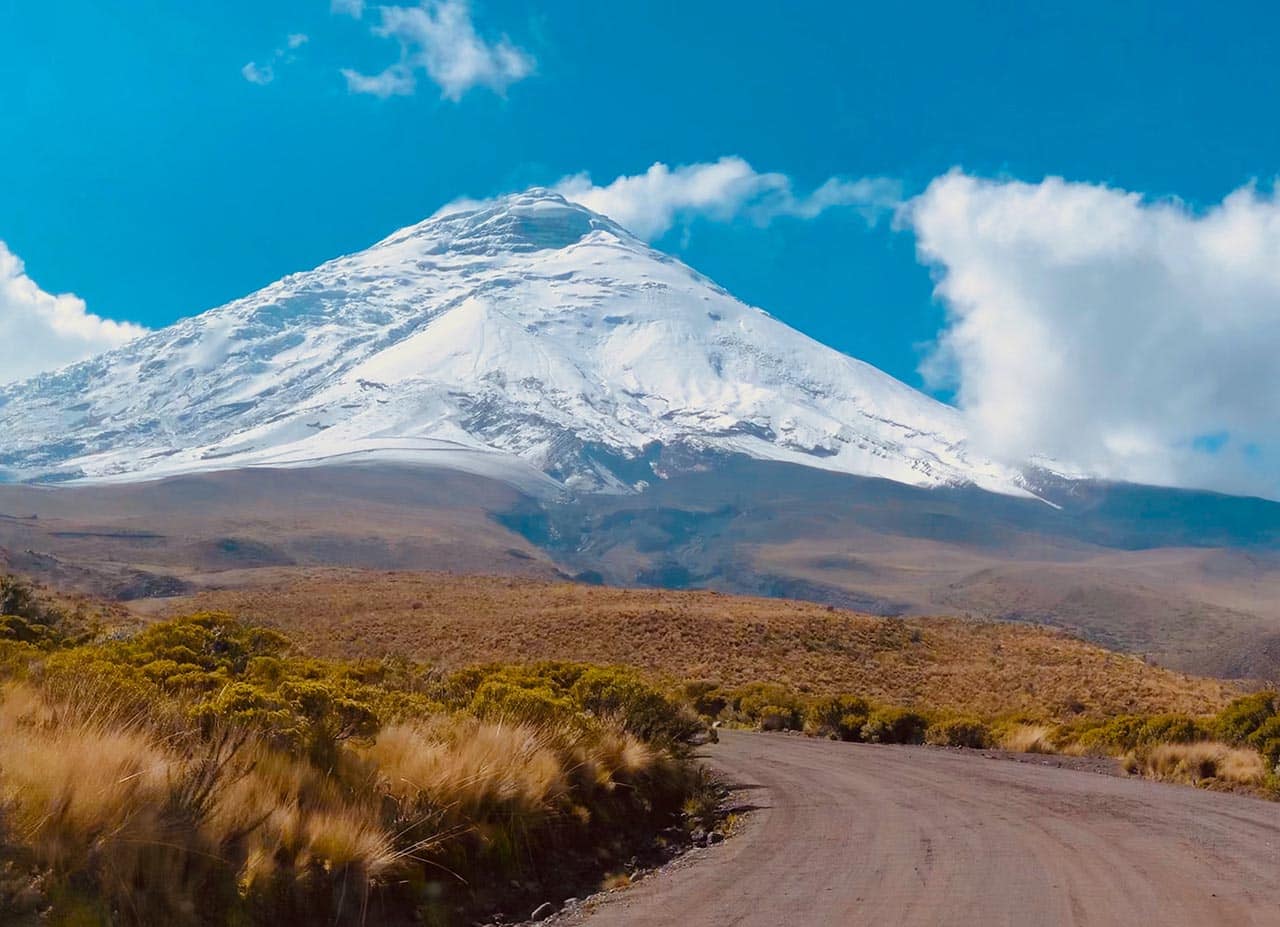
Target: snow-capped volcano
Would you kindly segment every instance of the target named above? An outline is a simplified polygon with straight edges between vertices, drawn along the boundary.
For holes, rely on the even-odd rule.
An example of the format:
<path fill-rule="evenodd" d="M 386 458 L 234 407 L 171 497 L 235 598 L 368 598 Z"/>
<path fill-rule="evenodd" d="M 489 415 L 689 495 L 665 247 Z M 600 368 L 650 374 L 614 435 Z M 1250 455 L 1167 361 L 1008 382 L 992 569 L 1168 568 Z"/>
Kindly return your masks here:
<path fill-rule="evenodd" d="M 958 412 L 742 303 L 685 265 L 649 247 L 606 218 L 541 189 L 435 217 L 395 233 L 367 250 L 282 279 L 257 293 L 150 334 L 90 361 L 0 389 L 0 471 L 12 479 L 139 478 L 252 465 L 283 465 L 371 455 L 451 464 L 550 486 L 627 489 L 728 452 L 922 485 L 969 484 L 1004 493 L 1025 493 L 1019 472 L 973 455 Z"/>

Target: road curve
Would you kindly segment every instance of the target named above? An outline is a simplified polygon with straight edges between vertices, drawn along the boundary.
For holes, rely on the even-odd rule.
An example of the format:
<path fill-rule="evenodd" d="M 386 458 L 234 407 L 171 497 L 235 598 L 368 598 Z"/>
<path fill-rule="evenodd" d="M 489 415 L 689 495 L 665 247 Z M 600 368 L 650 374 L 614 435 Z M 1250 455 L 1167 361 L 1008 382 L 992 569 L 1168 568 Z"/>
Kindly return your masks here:
<path fill-rule="evenodd" d="M 723 732 L 721 743 L 707 749 L 708 760 L 740 788 L 738 800 L 757 807 L 743 833 L 625 891 L 612 893 L 571 921 L 594 927 L 666 927 L 674 925 L 933 927 L 1013 927 L 1280 926 L 1280 803 L 1074 770 L 988 759 L 970 752 L 846 744 L 784 736 Z"/>

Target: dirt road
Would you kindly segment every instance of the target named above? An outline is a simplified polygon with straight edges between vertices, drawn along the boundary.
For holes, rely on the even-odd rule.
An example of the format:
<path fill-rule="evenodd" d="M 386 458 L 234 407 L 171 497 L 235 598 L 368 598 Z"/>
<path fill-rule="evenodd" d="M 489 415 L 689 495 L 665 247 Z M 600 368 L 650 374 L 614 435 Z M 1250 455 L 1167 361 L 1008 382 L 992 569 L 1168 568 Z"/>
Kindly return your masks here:
<path fill-rule="evenodd" d="M 834 743 L 793 737 L 726 732 L 720 744 L 707 748 L 710 761 L 742 788 L 737 799 L 758 807 L 743 833 L 602 902 L 577 922 L 596 927 L 653 927 L 677 925 L 932 927 L 987 927 L 1084 927 L 1280 925 L 1280 804 L 1183 787 L 991 759 L 972 753 Z"/>

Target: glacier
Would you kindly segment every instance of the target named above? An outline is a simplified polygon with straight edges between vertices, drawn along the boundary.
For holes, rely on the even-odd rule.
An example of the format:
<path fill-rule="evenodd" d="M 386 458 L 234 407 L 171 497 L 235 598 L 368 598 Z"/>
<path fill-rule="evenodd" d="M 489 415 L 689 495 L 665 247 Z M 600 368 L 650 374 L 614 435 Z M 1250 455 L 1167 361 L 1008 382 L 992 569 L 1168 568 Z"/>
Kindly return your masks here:
<path fill-rule="evenodd" d="M 736 454 L 924 486 L 970 485 L 1004 494 L 1031 495 L 1025 471 L 975 453 L 961 413 L 858 360 L 831 349 L 733 296 L 677 259 L 655 250 L 607 218 L 542 188 L 448 211 L 394 233 L 365 251 L 339 258 L 70 367 L 0 388 L 0 475 L 9 481 L 133 480 L 248 466 L 299 466 L 365 459 L 431 463 L 494 476 L 533 492 L 634 491 L 681 469 L 713 466 L 718 457 Z"/>

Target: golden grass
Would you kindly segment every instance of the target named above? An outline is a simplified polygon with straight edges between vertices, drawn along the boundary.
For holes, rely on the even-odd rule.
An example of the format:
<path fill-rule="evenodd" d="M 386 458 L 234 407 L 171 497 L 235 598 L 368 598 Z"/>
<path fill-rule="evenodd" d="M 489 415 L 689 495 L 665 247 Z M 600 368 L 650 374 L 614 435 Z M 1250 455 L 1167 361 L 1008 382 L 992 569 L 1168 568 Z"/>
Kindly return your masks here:
<path fill-rule="evenodd" d="M 213 898 L 233 910 L 235 897 L 287 898 L 302 922 L 332 922 L 334 897 L 349 911 L 362 909 L 377 886 L 403 884 L 425 865 L 432 880 L 471 864 L 470 878 L 510 880 L 494 873 L 566 826 L 586 826 L 599 800 L 620 786 L 625 808 L 639 782 L 654 781 L 678 794 L 686 772 L 671 756 L 607 725 L 591 732 L 579 725 L 523 724 L 444 715 L 388 726 L 366 745 L 344 748 L 334 769 L 323 769 L 246 735 L 216 734 L 209 741 L 152 726 L 144 719 L 50 695 L 29 684 L 13 683 L 0 690 L 0 850 L 22 848 L 45 883 L 80 886 L 84 903 L 133 912 L 122 924 L 199 924 Z M 62 911 L 71 903 L 63 890 Z"/>
<path fill-rule="evenodd" d="M 1199 785 L 1259 786 L 1266 780 L 1267 770 L 1264 758 L 1256 751 L 1211 741 L 1204 741 L 1186 744 L 1160 744 L 1125 757 L 1125 767 L 1132 772 L 1137 772 L 1148 778 Z"/>
<path fill-rule="evenodd" d="M 187 834 L 179 853 L 174 853 L 174 784 L 181 779 L 181 760 L 142 724 L 112 721 L 108 715 L 90 712 L 87 717 L 75 719 L 64 706 L 46 704 L 31 690 L 19 686 L 6 692 L 0 704 L 0 805 L 5 811 L 3 842 L 22 846 L 38 866 L 56 880 L 90 877 L 109 906 L 117 906 L 140 892 L 147 893 L 150 909 L 179 924 L 192 912 L 202 879 L 201 867 L 185 866 L 183 849 L 198 858 L 212 858 L 216 847 L 201 833 Z"/>
<path fill-rule="evenodd" d="M 295 863 L 300 870 L 315 861 L 321 865 L 338 868 L 358 867 L 369 879 L 376 879 L 394 862 L 395 854 L 392 836 L 370 815 L 363 814 L 360 809 L 343 809 L 339 810 L 320 810 L 308 815 L 305 820 L 304 844 L 307 854 Z"/>
<path fill-rule="evenodd" d="M 1013 724 L 999 732 L 996 739 L 999 748 L 1013 752 L 1050 754 L 1058 752 L 1050 739 L 1055 728 L 1047 725 L 1033 724 Z"/>
<path fill-rule="evenodd" d="M 400 724 L 383 729 L 375 743 L 363 753 L 377 765 L 388 793 L 404 801 L 427 801 L 471 816 L 481 807 L 499 804 L 525 814 L 549 811 L 554 800 L 566 791 L 565 769 L 547 730 L 523 725 L 469 721 L 448 727 L 438 724 Z"/>
<path fill-rule="evenodd" d="M 1062 720 L 1080 713 L 1100 715 L 1171 712 L 1200 715 L 1218 711 L 1237 691 L 1227 683 L 1191 677 L 1148 665 L 1134 657 L 1112 653 L 1052 630 L 1032 626 L 945 619 L 884 619 L 797 601 L 657 590 L 632 590 L 492 577 L 334 570 L 298 570 L 289 578 L 259 587 L 211 592 L 171 604 L 173 614 L 198 608 L 230 611 L 252 622 L 275 625 L 316 655 L 351 658 L 401 654 L 446 668 L 486 661 L 519 662 L 553 659 L 628 665 L 679 679 L 715 679 L 727 688 L 765 679 L 811 694 L 855 692 L 878 701 L 981 716 L 1021 713 Z"/>
<path fill-rule="evenodd" d="M 246 857 L 239 881 L 247 886 L 276 872 L 283 861 L 300 872 L 313 865 L 358 871 L 362 880 L 375 880 L 393 859 L 390 836 L 382 830 L 374 802 L 362 804 L 343 797 L 330 778 L 256 743 L 236 753 L 184 744 L 136 719 L 123 718 L 98 706 L 51 701 L 26 685 L 10 685 L 0 697 L 0 803 L 6 810 L 7 839 L 27 848 L 38 865 L 60 878 L 91 873 L 106 901 L 117 906 L 144 892 L 153 912 L 159 908 L 175 918 L 190 912 L 210 871 Z M 203 782 L 211 783 L 216 801 L 205 808 L 196 797 Z M 207 780 L 211 761 L 221 767 L 216 778 Z"/>
<path fill-rule="evenodd" d="M 155 813 L 163 805 L 168 783 L 174 772 L 174 762 L 146 731 L 125 727 L 113 729 L 93 721 L 65 726 L 52 724 L 53 713 L 29 690 L 18 690 L 0 702 L 0 750 L 4 751 L 0 793 L 9 810 L 10 824 L 53 867 L 67 867 L 92 854 L 109 855 L 116 867 L 125 868 L 121 854 L 156 838 L 160 828 Z"/>

